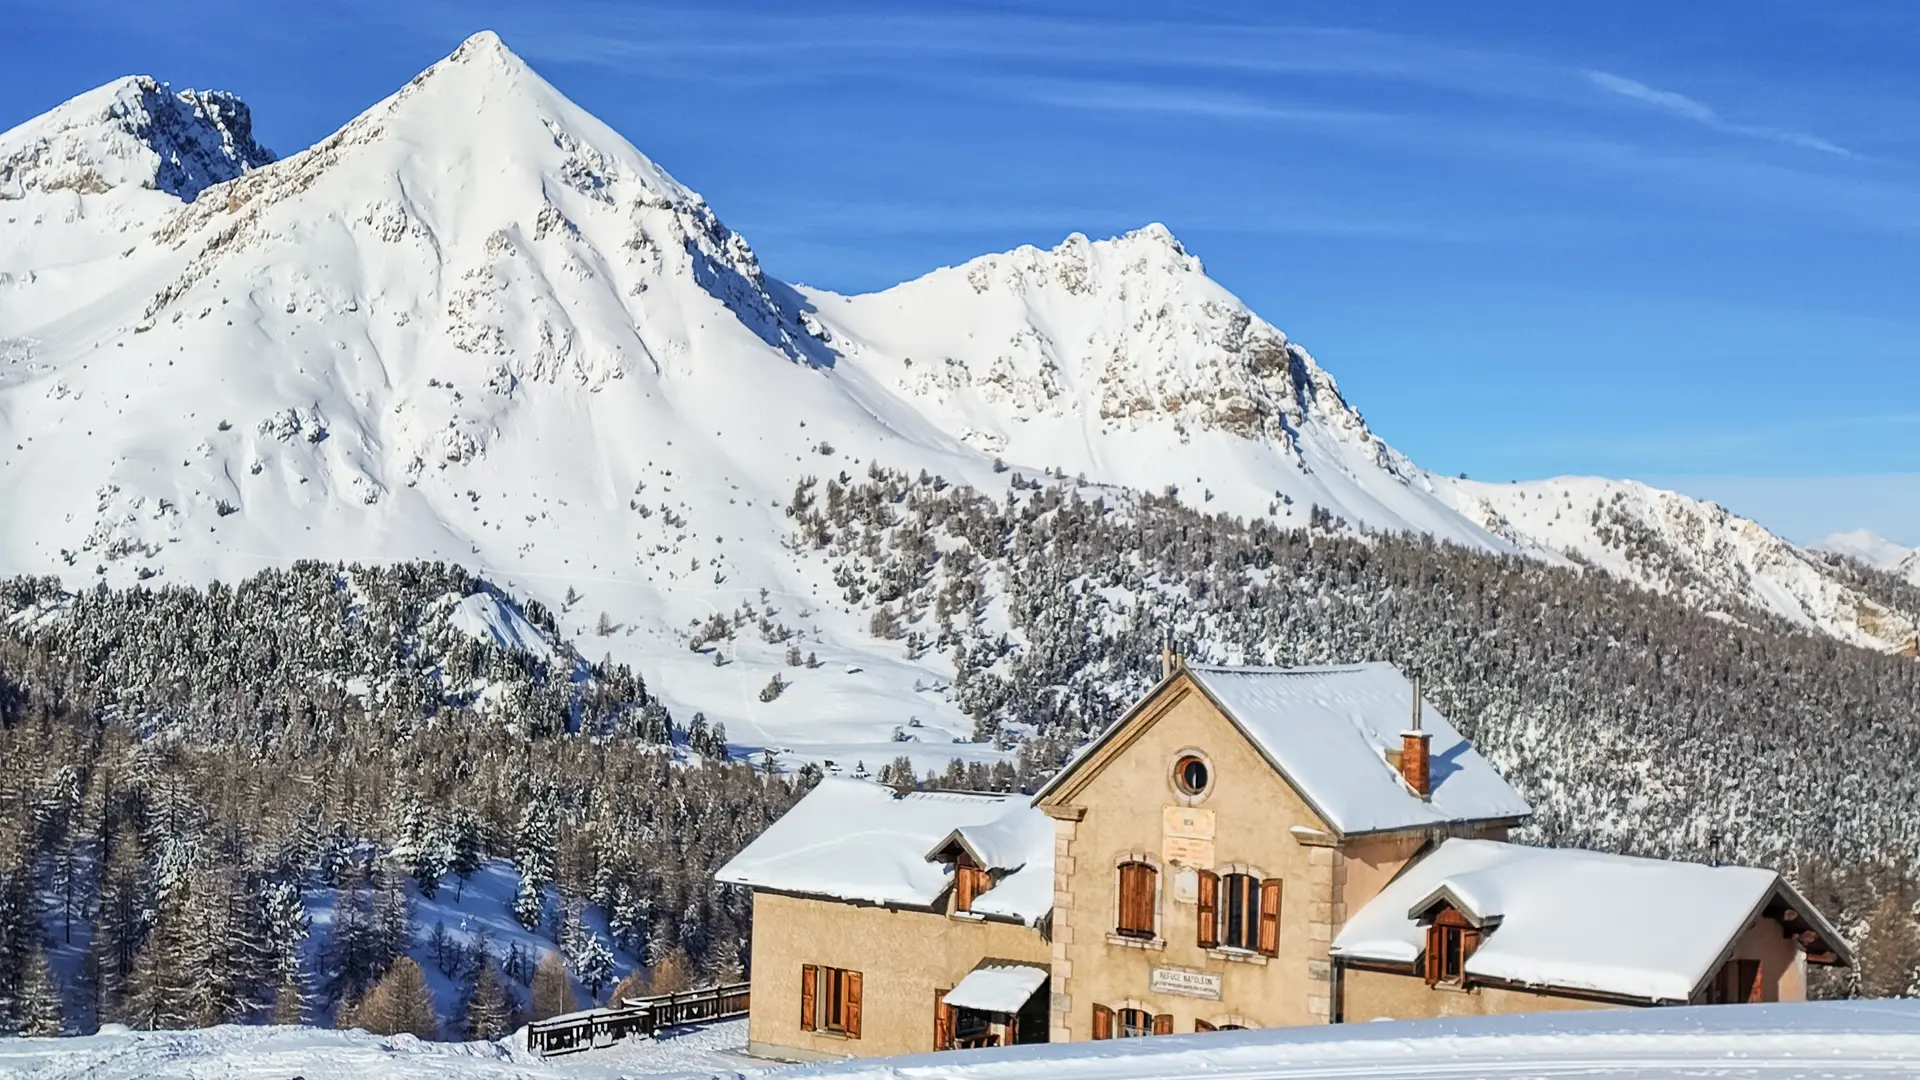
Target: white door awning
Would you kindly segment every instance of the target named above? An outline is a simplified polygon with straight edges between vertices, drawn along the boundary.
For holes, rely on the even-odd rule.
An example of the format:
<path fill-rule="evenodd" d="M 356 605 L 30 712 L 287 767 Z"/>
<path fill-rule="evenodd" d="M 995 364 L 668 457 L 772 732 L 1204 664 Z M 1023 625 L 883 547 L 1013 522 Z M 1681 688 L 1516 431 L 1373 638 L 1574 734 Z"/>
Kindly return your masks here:
<path fill-rule="evenodd" d="M 947 1005 L 989 1012 L 1018 1013 L 1049 977 L 1050 971 L 1045 966 L 988 960 L 978 965 L 944 996 Z"/>

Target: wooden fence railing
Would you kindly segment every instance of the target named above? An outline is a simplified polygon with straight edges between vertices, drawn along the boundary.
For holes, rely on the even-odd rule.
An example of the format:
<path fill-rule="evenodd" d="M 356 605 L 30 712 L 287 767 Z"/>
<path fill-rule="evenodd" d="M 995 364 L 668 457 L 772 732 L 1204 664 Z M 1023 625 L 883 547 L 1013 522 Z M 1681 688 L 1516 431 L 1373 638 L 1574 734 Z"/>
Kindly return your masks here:
<path fill-rule="evenodd" d="M 528 1028 L 528 1049 L 543 1056 L 553 1056 L 607 1046 L 616 1041 L 637 1034 L 650 1036 L 660 1029 L 745 1016 L 750 1006 L 749 984 L 742 982 L 669 994 L 625 999 L 616 1006 L 561 1016 L 531 1023 Z"/>

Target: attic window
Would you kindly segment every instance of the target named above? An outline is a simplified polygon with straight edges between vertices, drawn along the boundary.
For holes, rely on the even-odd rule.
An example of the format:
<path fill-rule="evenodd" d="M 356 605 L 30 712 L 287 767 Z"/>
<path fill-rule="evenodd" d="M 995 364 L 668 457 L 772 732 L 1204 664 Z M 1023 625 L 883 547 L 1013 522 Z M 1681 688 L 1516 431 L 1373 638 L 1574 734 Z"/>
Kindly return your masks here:
<path fill-rule="evenodd" d="M 1174 781 L 1177 788 L 1184 794 L 1190 796 L 1198 796 L 1204 794 L 1208 788 L 1211 779 L 1210 770 L 1205 760 L 1194 754 L 1180 756 L 1175 765 L 1174 772 Z"/>
<path fill-rule="evenodd" d="M 1439 912 L 1428 929 L 1425 960 L 1425 978 L 1430 985 L 1439 983 L 1460 984 L 1464 981 L 1464 965 L 1479 943 L 1481 932 L 1469 924 L 1464 916 L 1450 906 Z"/>
<path fill-rule="evenodd" d="M 992 888 L 992 880 L 989 872 L 979 866 L 968 856 L 961 854 L 955 861 L 955 898 L 954 909 L 957 913 L 970 911 L 973 902 L 980 894 Z"/>

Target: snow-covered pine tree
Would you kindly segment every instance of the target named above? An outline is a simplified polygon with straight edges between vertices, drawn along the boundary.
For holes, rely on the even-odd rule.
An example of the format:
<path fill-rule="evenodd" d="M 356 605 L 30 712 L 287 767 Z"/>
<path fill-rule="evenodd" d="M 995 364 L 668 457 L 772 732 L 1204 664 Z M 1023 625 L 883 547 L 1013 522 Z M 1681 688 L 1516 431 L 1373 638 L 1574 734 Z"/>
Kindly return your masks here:
<path fill-rule="evenodd" d="M 465 886 L 473 875 L 485 865 L 485 850 L 480 823 L 472 812 L 463 807 L 456 810 L 452 818 L 450 830 L 450 856 L 447 869 L 457 877 L 456 904 L 463 898 Z"/>
<path fill-rule="evenodd" d="M 413 941 L 412 913 L 411 900 L 407 891 L 405 875 L 384 861 L 376 871 L 374 882 L 373 917 L 379 950 L 378 961 L 381 970 L 408 952 Z"/>
<path fill-rule="evenodd" d="M 441 880 L 449 870 L 453 857 L 451 831 L 415 797 L 406 802 L 396 829 L 398 839 L 388 856 L 413 879 L 423 897 L 431 899 L 436 896 Z"/>
<path fill-rule="evenodd" d="M 579 925 L 575 932 L 566 957 L 575 976 L 587 989 L 594 1003 L 598 1004 L 601 989 L 610 981 L 614 972 L 615 957 L 603 939 L 589 928 Z"/>
<path fill-rule="evenodd" d="M 530 931 L 542 926 L 543 902 L 543 886 L 552 880 L 557 833 L 555 815 L 549 791 L 538 791 L 526 803 L 515 834 L 514 862 L 521 880 L 513 905 L 516 919 Z"/>
<path fill-rule="evenodd" d="M 311 920 L 298 886 L 291 882 L 275 881 L 264 885 L 261 892 L 261 906 L 264 929 L 264 943 L 271 958 L 275 974 L 282 980 L 302 973 L 304 944 L 310 933 Z"/>

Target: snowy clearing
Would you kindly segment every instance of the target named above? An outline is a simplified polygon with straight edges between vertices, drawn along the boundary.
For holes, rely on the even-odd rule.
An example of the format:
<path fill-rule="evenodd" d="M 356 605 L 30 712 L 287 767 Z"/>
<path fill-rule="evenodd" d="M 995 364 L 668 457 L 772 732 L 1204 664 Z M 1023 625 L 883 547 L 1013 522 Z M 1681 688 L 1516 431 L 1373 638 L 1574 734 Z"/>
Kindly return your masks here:
<path fill-rule="evenodd" d="M 448 1043 L 424 1042 L 407 1035 L 385 1037 L 354 1030 L 229 1025 L 196 1031 L 137 1032 L 111 1025 L 94 1036 L 56 1039 L 0 1039 L 0 1078 L 111 1080 L 251 1077 L 314 1080 L 403 1080 L 414 1077 L 458 1077 L 467 1080 L 508 1080 L 533 1077 L 594 1079 L 626 1076 L 671 1074 L 722 1075 L 761 1064 L 745 1055 L 746 1021 L 735 1020 L 649 1040 L 638 1039 L 607 1049 L 543 1060 L 526 1053 L 521 1033 L 498 1042 Z"/>
<path fill-rule="evenodd" d="M 1044 1075 L 1048 1080 L 1300 1080 L 1331 1077 L 1407 1080 L 1483 1077 L 1534 1077 L 1663 1080 L 1692 1077 L 1838 1080 L 1920 1076 L 1920 1001 L 1855 1001 L 1773 1005 L 1624 1010 L 1286 1029 L 945 1053 L 785 1068 L 743 1056 L 745 1020 L 542 1062 L 499 1043 L 425 1043 L 409 1038 L 301 1028 L 220 1027 L 203 1031 L 138 1033 L 121 1028 L 82 1038 L 0 1040 L 0 1076 L 43 1079 L 301 1077 L 305 1080 L 364 1080 L 417 1077 L 503 1078 L 693 1075 L 746 1080 L 778 1072 L 781 1080 L 1023 1080 Z"/>

